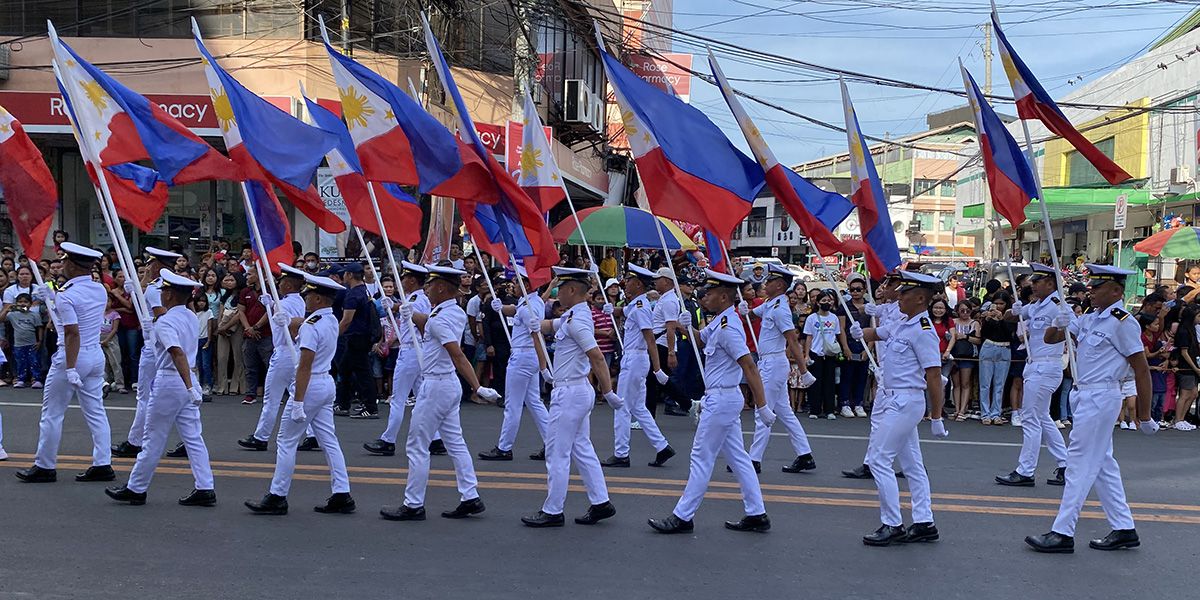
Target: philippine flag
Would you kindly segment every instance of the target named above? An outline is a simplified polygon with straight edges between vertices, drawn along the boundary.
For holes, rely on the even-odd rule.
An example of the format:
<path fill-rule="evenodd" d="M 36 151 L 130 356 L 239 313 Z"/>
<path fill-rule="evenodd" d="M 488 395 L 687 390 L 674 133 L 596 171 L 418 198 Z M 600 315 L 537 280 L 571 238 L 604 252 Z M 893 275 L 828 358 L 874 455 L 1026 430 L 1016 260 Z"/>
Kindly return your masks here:
<path fill-rule="evenodd" d="M 18 120 L 0 105 L 0 190 L 8 207 L 9 216 L 15 232 L 25 254 L 35 261 L 41 260 L 44 249 L 46 236 L 53 221 L 58 201 L 57 187 L 41 153 L 26 133 Z"/>
<path fill-rule="evenodd" d="M 877 279 L 899 266 L 901 261 L 892 225 L 886 197 L 868 148 L 863 137 L 846 85 L 842 80 L 841 88 L 848 141 L 851 188 L 851 200 L 858 210 L 861 232 L 866 243 L 865 258 L 871 277 Z"/>
<path fill-rule="evenodd" d="M 529 93 L 525 91 L 523 95 L 524 105 L 522 140 L 520 155 L 520 165 L 519 184 L 538 205 L 543 213 L 549 212 L 553 207 L 566 198 L 566 193 L 561 173 L 556 163 L 553 152 L 536 107 Z"/>
<path fill-rule="evenodd" d="M 391 242 L 406 248 L 414 247 L 421 239 L 420 229 L 422 214 L 418 202 L 394 183 L 369 183 L 365 177 L 349 132 L 346 126 L 339 117 L 305 95 L 304 100 L 314 123 L 323 130 L 338 135 L 338 144 L 326 154 L 326 160 L 333 173 L 339 191 L 350 215 L 352 225 L 375 234 L 382 236 L 374 210 L 368 185 L 373 187 L 381 216 Z"/>
<path fill-rule="evenodd" d="M 988 103 L 972 78 L 960 62 L 960 68 L 967 97 L 973 112 L 986 177 L 994 208 L 1007 219 L 1014 229 L 1026 220 L 1025 208 L 1037 194 L 1037 187 L 1032 170 L 1018 144 Z"/>

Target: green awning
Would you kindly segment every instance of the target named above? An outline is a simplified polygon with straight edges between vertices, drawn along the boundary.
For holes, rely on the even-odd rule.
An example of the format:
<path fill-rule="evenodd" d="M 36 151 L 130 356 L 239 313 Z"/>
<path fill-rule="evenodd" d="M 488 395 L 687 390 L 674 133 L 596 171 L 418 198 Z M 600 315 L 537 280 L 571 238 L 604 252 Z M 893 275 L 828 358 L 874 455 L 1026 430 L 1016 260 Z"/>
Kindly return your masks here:
<path fill-rule="evenodd" d="M 1047 210 L 1052 221 L 1057 220 L 1072 219 L 1113 210 L 1118 195 L 1126 194 L 1130 205 L 1144 205 L 1157 203 L 1162 201 L 1154 198 L 1148 190 L 1121 188 L 1045 188 Z M 984 218 L 983 204 L 964 206 L 963 218 Z M 1026 218 L 1032 220 L 1041 220 L 1040 204 L 1036 200 L 1026 207 Z M 1174 201 L 1187 199 L 1181 196 L 1170 199 Z"/>

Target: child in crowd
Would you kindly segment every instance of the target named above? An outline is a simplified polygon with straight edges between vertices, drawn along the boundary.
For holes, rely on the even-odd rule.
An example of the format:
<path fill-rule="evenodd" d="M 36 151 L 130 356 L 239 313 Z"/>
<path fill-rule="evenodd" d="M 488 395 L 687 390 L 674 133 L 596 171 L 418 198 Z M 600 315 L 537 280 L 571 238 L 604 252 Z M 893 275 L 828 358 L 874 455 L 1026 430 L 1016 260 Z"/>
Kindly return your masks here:
<path fill-rule="evenodd" d="M 23 388 L 27 385 L 36 389 L 43 387 L 39 377 L 38 354 L 42 341 L 43 330 L 40 316 L 31 311 L 32 297 L 27 293 L 21 293 L 16 297 L 13 310 L 8 311 L 7 319 L 13 330 L 13 355 L 15 366 L 14 388 Z"/>
<path fill-rule="evenodd" d="M 105 390 L 117 390 L 121 393 L 127 393 L 122 366 L 121 350 L 117 335 L 120 319 L 120 314 L 113 305 L 113 298 L 109 294 L 106 311 L 101 324 L 100 335 L 100 344 L 105 357 Z"/>
<path fill-rule="evenodd" d="M 197 318 L 199 339 L 197 347 L 196 368 L 202 388 L 203 395 L 207 396 L 211 394 L 213 381 L 212 366 L 213 349 L 209 341 L 215 338 L 215 332 L 216 322 L 210 309 L 208 298 L 204 293 L 193 298 L 191 307 Z"/>

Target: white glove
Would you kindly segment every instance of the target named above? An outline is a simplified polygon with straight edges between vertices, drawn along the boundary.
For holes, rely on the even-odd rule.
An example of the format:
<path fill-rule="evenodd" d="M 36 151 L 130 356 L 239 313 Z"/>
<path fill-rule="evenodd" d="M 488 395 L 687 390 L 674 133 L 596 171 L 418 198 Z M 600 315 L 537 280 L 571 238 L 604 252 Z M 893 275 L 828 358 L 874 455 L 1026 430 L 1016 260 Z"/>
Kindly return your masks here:
<path fill-rule="evenodd" d="M 603 395 L 604 399 L 613 409 L 618 410 L 622 409 L 624 406 L 624 400 L 618 396 L 615 392 L 611 390 Z"/>
<path fill-rule="evenodd" d="M 273 327 L 280 330 L 286 329 L 290 324 L 291 319 L 289 315 L 280 310 L 281 311 L 275 311 L 271 316 L 270 321 Z"/>
<path fill-rule="evenodd" d="M 949 434 L 944 424 L 943 419 L 931 419 L 931 430 L 935 438 L 947 438 Z"/>
<path fill-rule="evenodd" d="M 542 379 L 548 384 L 553 385 L 554 381 L 552 371 L 548 368 L 543 368 L 540 372 Z"/>
<path fill-rule="evenodd" d="M 849 332 L 852 338 L 857 341 L 863 341 L 864 337 L 864 332 L 861 326 L 856 322 L 852 322 L 849 328 Z"/>
<path fill-rule="evenodd" d="M 530 333 L 535 335 L 540 334 L 542 327 L 542 319 L 535 316 L 530 318 L 528 322 L 527 321 L 527 326 Z"/>
<path fill-rule="evenodd" d="M 488 402 L 496 402 L 501 398 L 501 394 L 494 389 L 487 387 L 481 387 L 476 390 L 476 394 L 482 399 Z"/>
<path fill-rule="evenodd" d="M 663 371 L 660 369 L 653 372 L 653 374 L 660 385 L 666 385 L 669 380 L 669 376 Z"/>
<path fill-rule="evenodd" d="M 611 303 L 606 302 L 602 308 L 602 312 L 607 315 L 612 315 L 615 309 Z"/>
<path fill-rule="evenodd" d="M 55 298 L 56 292 L 47 285 L 45 284 L 38 284 L 33 287 L 32 292 L 33 298 L 44 303 Z"/>
<path fill-rule="evenodd" d="M 82 380 L 76 368 L 68 368 L 66 372 L 67 379 L 70 385 L 74 387 L 81 387 L 82 383 Z"/>
<path fill-rule="evenodd" d="M 274 305 L 273 297 L 269 294 L 262 294 L 259 298 L 260 303 L 264 305 L 267 309 L 271 309 Z"/>
<path fill-rule="evenodd" d="M 196 386 L 187 389 L 193 405 L 198 407 L 202 404 L 203 400 L 203 394 L 201 389 Z"/>
<path fill-rule="evenodd" d="M 879 313 L 880 309 L 879 305 L 872 303 L 867 303 L 865 307 L 865 311 L 867 315 L 871 316 L 875 316 Z"/>
<path fill-rule="evenodd" d="M 143 337 L 145 345 L 153 345 L 156 340 L 153 323 L 144 323 L 141 327 Z"/>
<path fill-rule="evenodd" d="M 502 312 L 503 304 L 498 298 L 493 298 L 490 303 L 492 310 L 498 313 Z"/>
<path fill-rule="evenodd" d="M 1052 322 L 1052 326 L 1060 329 L 1065 328 L 1069 326 L 1071 322 L 1071 316 L 1070 316 L 1064 312 L 1061 312 L 1053 318 Z"/>
<path fill-rule="evenodd" d="M 1015 300 L 1012 305 L 1011 310 L 1016 313 L 1020 314 L 1021 310 L 1024 305 L 1020 300 Z"/>
<path fill-rule="evenodd" d="M 764 405 L 755 409 L 755 417 L 757 421 L 765 427 L 771 427 L 777 417 L 769 405 L 764 404 Z"/>
<path fill-rule="evenodd" d="M 692 315 L 688 312 L 684 312 L 679 315 L 678 321 L 679 325 L 686 328 L 691 328 L 692 324 Z"/>
<path fill-rule="evenodd" d="M 289 418 L 296 422 L 304 422 L 306 419 L 306 415 L 304 411 L 304 407 L 302 402 L 290 401 L 288 403 L 288 409 L 287 413 Z"/>
<path fill-rule="evenodd" d="M 385 312 L 392 312 L 395 305 L 395 301 L 391 297 L 383 296 L 380 301 L 381 305 Z"/>
<path fill-rule="evenodd" d="M 126 293 L 132 297 L 136 294 L 138 290 L 138 286 L 136 282 L 132 280 L 126 280 L 123 286 Z"/>
<path fill-rule="evenodd" d="M 809 371 L 805 371 L 801 376 L 799 386 L 802 390 L 810 387 L 816 382 L 816 377 Z"/>
<path fill-rule="evenodd" d="M 1139 428 L 1142 433 L 1146 435 L 1152 435 L 1160 429 L 1159 424 L 1154 420 L 1152 419 L 1148 421 L 1140 421 Z"/>
<path fill-rule="evenodd" d="M 399 315 L 402 321 L 409 321 L 412 319 L 413 311 L 411 303 L 405 303 L 400 306 L 399 311 Z"/>
<path fill-rule="evenodd" d="M 737 311 L 739 315 L 745 316 L 749 314 L 750 308 L 747 302 L 743 300 L 738 303 L 737 307 Z"/>

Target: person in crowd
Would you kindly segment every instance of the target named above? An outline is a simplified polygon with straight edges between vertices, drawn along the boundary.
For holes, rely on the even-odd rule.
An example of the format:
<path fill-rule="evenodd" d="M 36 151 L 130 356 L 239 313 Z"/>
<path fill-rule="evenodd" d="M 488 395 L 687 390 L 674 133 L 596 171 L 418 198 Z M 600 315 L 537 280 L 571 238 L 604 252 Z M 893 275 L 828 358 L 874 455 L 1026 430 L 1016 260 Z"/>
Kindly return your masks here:
<path fill-rule="evenodd" d="M 378 412 L 373 383 L 370 376 L 368 355 L 379 330 L 378 319 L 364 281 L 364 271 L 361 263 L 353 262 L 344 267 L 343 284 L 346 288 L 340 323 L 341 336 L 345 338 L 345 348 L 337 369 L 342 383 L 338 386 L 337 408 L 355 419 L 378 419 Z"/>
<path fill-rule="evenodd" d="M 506 319 L 493 309 L 492 305 L 498 298 L 502 305 L 515 305 L 516 301 L 510 291 L 511 287 L 503 275 L 503 271 L 499 271 L 492 285 L 497 297 L 489 298 L 488 302 L 481 304 L 479 319 L 481 323 L 481 342 L 489 369 L 489 386 L 499 389 L 506 389 L 507 370 L 511 354 L 511 329 Z"/>
<path fill-rule="evenodd" d="M 44 330 L 40 316 L 32 312 L 32 296 L 26 292 L 17 295 L 12 308 L 7 311 L 6 319 L 13 332 L 12 341 L 15 369 L 14 388 L 23 388 L 27 386 L 40 390 L 44 385 L 41 380 L 38 353 L 41 347 Z"/>
<path fill-rule="evenodd" d="M 245 285 L 245 277 L 240 273 L 227 273 L 221 280 L 221 286 L 217 301 L 218 313 L 216 325 L 216 359 L 214 375 L 214 395 L 239 395 L 244 381 L 243 348 L 244 331 L 239 316 L 241 310 L 238 300 Z"/>
<path fill-rule="evenodd" d="M 847 353 L 840 365 L 839 397 L 841 406 L 841 417 L 867 417 L 864 404 L 869 364 L 865 346 L 855 339 L 847 338 Z M 863 327 L 870 326 L 870 317 L 866 312 L 866 301 L 867 281 L 861 276 L 852 276 L 847 286 L 849 297 L 846 304 L 849 314 L 839 308 L 838 314 L 844 318 L 848 328 L 850 323 L 856 322 Z"/>
<path fill-rule="evenodd" d="M 985 425 L 1002 425 L 1008 422 L 1001 415 L 1006 380 L 1011 360 L 1011 347 L 1015 334 L 1016 323 L 1005 314 L 1012 304 L 1012 296 L 1006 292 L 996 292 L 991 297 L 990 305 L 985 304 L 985 309 L 981 314 L 982 321 L 980 329 L 982 341 L 979 353 L 979 364 L 981 423 Z"/>
<path fill-rule="evenodd" d="M 492 296 L 483 274 L 473 277 L 464 276 L 464 280 L 468 283 L 465 289 L 460 287 L 460 300 L 464 302 L 464 310 L 467 317 L 467 327 L 464 328 L 462 340 L 462 350 L 473 366 L 477 380 L 484 383 L 488 382 L 487 376 L 488 364 L 485 345 L 482 339 L 483 334 L 482 330 L 483 326 L 482 309 L 484 302 L 490 302 Z M 468 390 L 463 389 L 463 401 L 475 400 Z"/>
<path fill-rule="evenodd" d="M 265 285 L 259 280 L 257 269 L 251 269 L 247 275 L 247 285 L 240 292 L 238 298 L 238 316 L 243 332 L 242 349 L 243 369 L 245 375 L 243 405 L 251 405 L 257 401 L 260 387 L 264 385 L 274 347 L 271 327 L 266 306 L 262 300 Z"/>
<path fill-rule="evenodd" d="M 1162 320 L 1153 315 L 1142 313 L 1137 318 L 1142 331 L 1141 337 L 1150 370 L 1152 388 L 1151 395 L 1151 415 L 1153 419 L 1163 425 L 1163 407 L 1165 398 L 1167 373 L 1165 369 L 1165 364 L 1170 352 L 1170 347 L 1162 330 Z M 1124 413 L 1125 417 L 1131 416 L 1136 417 L 1136 404 L 1131 407 L 1127 402 Z"/>
<path fill-rule="evenodd" d="M 949 379 L 953 365 L 952 360 L 948 358 L 950 343 L 954 329 L 952 311 L 947 300 L 939 295 L 930 304 L 928 312 L 939 341 L 939 353 L 943 357 L 941 374 L 943 378 Z M 952 392 L 946 396 L 952 396 Z"/>
<path fill-rule="evenodd" d="M 137 375 L 135 351 L 139 346 L 141 338 L 140 324 L 133 306 L 131 295 L 124 289 L 126 280 L 125 272 L 118 269 L 113 271 L 113 283 L 108 289 L 109 300 L 112 306 L 119 316 L 117 339 L 120 347 L 120 365 L 126 385 L 117 391 L 125 395 L 136 382 Z"/>
<path fill-rule="evenodd" d="M 810 419 L 825 418 L 831 420 L 836 420 L 835 407 L 837 406 L 835 372 L 839 358 L 850 354 L 845 333 L 846 329 L 845 318 L 833 312 L 837 299 L 834 290 L 821 290 L 817 297 L 816 306 L 817 310 L 806 318 L 803 330 L 805 337 L 803 356 L 807 356 L 812 362 L 811 366 L 802 366 L 801 370 L 810 372 L 816 379 L 815 383 L 807 389 Z"/>
<path fill-rule="evenodd" d="M 1195 305 L 1189 305 L 1182 310 L 1174 338 L 1175 356 L 1177 362 L 1176 385 L 1178 392 L 1175 403 L 1175 411 L 1172 428 L 1179 431 L 1192 431 L 1197 427 L 1187 421 L 1186 417 L 1197 397 L 1197 381 L 1200 376 L 1200 344 L 1197 339 L 1197 311 Z M 1078 416 L 1075 420 L 1078 427 Z"/>
<path fill-rule="evenodd" d="M 105 359 L 105 390 L 118 390 L 122 393 L 127 393 L 122 365 L 120 343 L 116 340 L 120 323 L 120 315 L 114 308 L 112 295 L 108 294 L 106 300 L 106 310 L 103 316 L 100 333 L 100 343 Z"/>
<path fill-rule="evenodd" d="M 202 387 L 202 391 L 206 397 L 211 393 L 212 377 L 212 347 L 210 343 L 215 326 L 209 306 L 207 296 L 200 292 L 193 298 L 191 307 L 197 318 L 199 341 L 198 340 L 196 363 L 198 379 Z"/>

